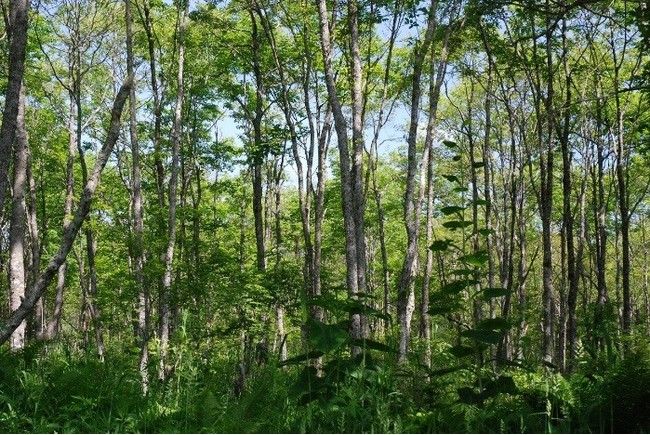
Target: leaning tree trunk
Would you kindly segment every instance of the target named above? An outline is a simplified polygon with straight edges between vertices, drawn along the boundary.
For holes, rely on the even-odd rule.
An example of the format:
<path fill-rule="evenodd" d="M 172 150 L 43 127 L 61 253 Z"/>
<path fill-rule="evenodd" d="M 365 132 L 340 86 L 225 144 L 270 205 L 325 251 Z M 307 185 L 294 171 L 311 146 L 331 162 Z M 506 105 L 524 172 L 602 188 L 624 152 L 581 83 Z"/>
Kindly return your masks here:
<path fill-rule="evenodd" d="M 102 170 L 105 166 L 119 136 L 121 122 L 120 117 L 131 86 L 133 82 L 133 76 L 129 76 L 120 89 L 116 97 L 111 113 L 111 120 L 106 139 L 98 155 L 93 171 L 86 184 L 73 218 L 69 225 L 64 232 L 58 249 L 37 281 L 27 292 L 21 304 L 0 327 L 0 344 L 6 342 L 12 334 L 32 311 L 38 300 L 54 277 L 61 264 L 65 262 L 66 258 L 72 247 L 80 228 L 89 212 L 95 191 L 99 183 Z"/>

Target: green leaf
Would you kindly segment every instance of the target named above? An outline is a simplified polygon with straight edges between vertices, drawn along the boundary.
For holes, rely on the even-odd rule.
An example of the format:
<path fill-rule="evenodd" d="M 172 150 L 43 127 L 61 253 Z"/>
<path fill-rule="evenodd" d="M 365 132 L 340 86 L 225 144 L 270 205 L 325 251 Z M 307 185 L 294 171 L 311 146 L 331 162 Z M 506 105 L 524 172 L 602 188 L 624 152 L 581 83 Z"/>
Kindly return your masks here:
<path fill-rule="evenodd" d="M 430 316 L 441 315 L 446 315 L 458 311 L 462 309 L 461 305 L 457 303 L 446 303 L 440 304 L 432 305 L 427 312 Z"/>
<path fill-rule="evenodd" d="M 495 231 L 488 229 L 480 229 L 479 228 L 478 233 L 486 237 L 493 233 Z"/>
<path fill-rule="evenodd" d="M 464 387 L 456 389 L 459 396 L 459 401 L 462 403 L 471 405 L 474 404 L 479 403 L 479 404 L 483 402 L 481 395 L 475 393 L 471 387 Z"/>
<path fill-rule="evenodd" d="M 295 365 L 309 360 L 318 358 L 324 355 L 324 353 L 320 351 L 311 351 L 311 352 L 304 354 L 299 355 L 285 360 L 278 363 L 279 367 L 290 365 Z"/>
<path fill-rule="evenodd" d="M 369 293 L 363 292 L 359 292 L 354 294 L 357 299 L 377 299 L 377 296 Z"/>
<path fill-rule="evenodd" d="M 380 318 L 389 322 L 393 322 L 391 316 L 367 305 L 358 300 L 350 299 L 345 301 L 342 311 L 346 312 L 350 314 L 358 314 L 370 317 Z"/>
<path fill-rule="evenodd" d="M 513 290 L 508 289 L 504 288 L 486 288 L 482 290 L 482 291 L 485 298 L 494 298 L 501 297 L 509 295 L 513 293 Z"/>
<path fill-rule="evenodd" d="M 430 250 L 435 252 L 438 251 L 446 251 L 449 247 L 451 244 L 451 240 L 447 239 L 447 240 L 435 240 L 429 248 Z"/>
<path fill-rule="evenodd" d="M 462 193 L 464 192 L 468 192 L 468 188 L 464 187 L 457 187 L 451 190 L 454 192 Z"/>
<path fill-rule="evenodd" d="M 472 166 L 475 168 L 481 168 L 485 166 L 485 162 L 481 161 L 476 161 L 478 162 L 474 162 Z"/>
<path fill-rule="evenodd" d="M 289 388 L 288 393 L 293 396 L 297 397 L 301 403 L 305 404 L 317 399 L 322 392 L 330 386 L 324 378 L 318 378 L 318 372 L 315 367 L 308 366 L 303 369 L 295 383 Z"/>
<path fill-rule="evenodd" d="M 461 212 L 465 210 L 465 207 L 455 206 L 447 206 L 440 209 L 440 210 L 443 215 L 447 216 L 452 214 Z"/>
<path fill-rule="evenodd" d="M 503 331 L 507 329 L 511 328 L 511 324 L 507 320 L 500 317 L 490 318 L 482 320 L 477 326 L 477 329 L 482 330 L 498 330 Z"/>
<path fill-rule="evenodd" d="M 498 344 L 504 334 L 501 332 L 490 330 L 466 330 L 461 333 L 461 336 L 463 336 L 478 342 L 490 344 Z"/>
<path fill-rule="evenodd" d="M 368 339 L 354 339 L 350 340 L 351 345 L 352 344 L 363 348 L 375 350 L 388 353 L 393 353 L 397 354 L 398 352 L 397 350 L 383 343 L 376 341 Z"/>
<path fill-rule="evenodd" d="M 454 155 L 452 158 L 453 161 L 457 161 L 456 162 L 461 160 L 462 158 L 462 156 L 460 155 Z"/>
<path fill-rule="evenodd" d="M 460 345 L 456 345 L 458 346 L 454 346 L 448 350 L 452 355 L 458 358 L 462 358 L 468 356 L 474 355 L 476 350 L 472 347 Z"/>
<path fill-rule="evenodd" d="M 442 224 L 442 226 L 449 229 L 454 230 L 461 228 L 465 228 L 472 225 L 472 221 L 457 221 L 453 220 L 455 221 L 447 221 Z"/>
<path fill-rule="evenodd" d="M 451 274 L 458 276 L 470 276 L 474 274 L 475 272 L 475 270 L 464 268 L 460 268 L 462 269 L 455 269 L 451 271 Z"/>
<path fill-rule="evenodd" d="M 442 286 L 439 291 L 444 294 L 456 294 L 468 287 L 479 283 L 480 282 L 475 280 L 469 279 L 454 281 Z"/>
<path fill-rule="evenodd" d="M 484 390 L 481 395 L 483 399 L 490 398 L 502 393 L 507 394 L 517 394 L 518 391 L 512 377 L 506 376 L 501 376 L 496 379 L 484 382 Z"/>
<path fill-rule="evenodd" d="M 449 148 L 453 148 L 457 147 L 457 143 L 454 141 L 448 140 L 444 140 L 442 141 L 443 145 L 444 145 Z"/>
<path fill-rule="evenodd" d="M 488 201 L 484 199 L 475 199 L 477 200 L 473 200 L 472 203 L 477 205 L 480 206 L 486 206 L 491 204 L 490 201 Z"/>
<path fill-rule="evenodd" d="M 459 260 L 467 264 L 477 267 L 481 267 L 485 265 L 489 259 L 488 252 L 483 250 L 472 254 L 468 254 L 460 257 Z"/>
<path fill-rule="evenodd" d="M 446 368 L 434 370 L 428 370 L 428 372 L 429 376 L 434 377 L 440 376 L 448 374 L 453 373 L 466 368 L 466 366 L 454 366 Z"/>
<path fill-rule="evenodd" d="M 308 301 L 308 304 L 312 306 L 317 306 L 325 309 L 329 311 L 339 311 L 343 309 L 345 305 L 345 301 L 337 299 L 331 296 L 321 295 L 323 296 L 315 296 Z"/>
<path fill-rule="evenodd" d="M 312 347 L 325 353 L 338 349 L 348 341 L 349 336 L 346 330 L 335 324 L 334 325 L 326 324 L 317 320 L 310 319 L 307 325 L 309 333 L 309 341 Z"/>
<path fill-rule="evenodd" d="M 457 176 L 448 174 L 443 174 L 442 176 L 450 182 L 454 183 L 459 182 L 459 178 Z"/>

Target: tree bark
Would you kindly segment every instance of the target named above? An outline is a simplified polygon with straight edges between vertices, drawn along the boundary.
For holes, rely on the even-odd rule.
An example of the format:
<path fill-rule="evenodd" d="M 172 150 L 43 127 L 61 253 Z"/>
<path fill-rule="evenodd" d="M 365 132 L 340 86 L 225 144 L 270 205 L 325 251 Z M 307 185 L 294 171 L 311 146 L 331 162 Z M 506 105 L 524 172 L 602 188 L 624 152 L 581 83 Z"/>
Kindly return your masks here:
<path fill-rule="evenodd" d="M 14 147 L 14 159 L 13 196 L 9 240 L 10 261 L 9 266 L 10 298 L 10 307 L 12 312 L 18 309 L 25 296 L 26 279 L 24 258 L 25 250 L 24 246 L 26 205 L 25 198 L 25 192 L 27 169 L 28 148 L 27 141 L 27 133 L 25 127 L 25 96 L 24 85 L 20 88 Z M 24 319 L 11 335 L 10 346 L 12 351 L 23 349 L 25 344 L 26 321 Z"/>
<path fill-rule="evenodd" d="M 24 76 L 28 25 L 28 15 L 30 4 L 29 0 L 12 0 L 11 5 L 8 35 L 10 34 L 8 67 L 9 75 L 5 95 L 5 99 L 0 132 L 0 217 L 3 213 L 9 180 L 8 175 L 10 161 L 12 157 L 12 147 L 16 133 L 20 94 Z"/>
<path fill-rule="evenodd" d="M 346 260 L 346 282 L 349 295 L 353 297 L 360 291 L 365 290 L 359 287 L 360 282 L 359 277 L 361 267 L 358 263 L 360 256 L 358 252 L 356 221 L 355 216 L 356 199 L 354 178 L 351 172 L 350 154 L 348 148 L 348 125 L 337 92 L 333 67 L 333 59 L 331 35 L 326 0 L 318 0 L 321 51 L 323 55 L 325 78 L 329 103 L 334 117 L 334 123 L 338 144 L 341 173 L 342 204 L 345 232 Z M 362 327 L 360 315 L 356 314 L 351 316 L 352 323 L 351 332 L 352 337 L 358 339 L 362 337 Z M 358 353 L 359 349 L 355 348 L 352 353 Z"/>

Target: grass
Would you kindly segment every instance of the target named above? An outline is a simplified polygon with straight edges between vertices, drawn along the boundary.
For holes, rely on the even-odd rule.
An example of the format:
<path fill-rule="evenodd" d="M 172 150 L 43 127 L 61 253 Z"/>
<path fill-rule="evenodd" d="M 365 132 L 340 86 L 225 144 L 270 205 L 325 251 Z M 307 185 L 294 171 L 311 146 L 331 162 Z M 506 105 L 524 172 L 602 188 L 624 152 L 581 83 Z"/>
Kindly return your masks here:
<path fill-rule="evenodd" d="M 650 359 L 648 349 L 639 349 L 624 360 L 597 369 L 586 364 L 570 378 L 546 371 L 529 372 L 519 369 L 508 371 L 517 391 L 497 394 L 478 403 L 464 403 L 459 399 L 458 388 L 474 387 L 471 371 L 451 373 L 424 381 L 417 367 L 404 368 L 380 361 L 372 366 L 358 365 L 331 384 L 327 394 L 307 403 L 299 403 L 294 391 L 301 367 L 281 370 L 272 363 L 255 367 L 250 373 L 244 394 L 236 399 L 232 392 L 235 362 L 225 358 L 206 359 L 185 349 L 175 372 L 165 383 L 152 382 L 150 394 L 142 397 L 136 368 L 137 356 L 115 349 L 109 349 L 107 362 L 101 364 L 91 355 L 72 352 L 61 346 L 32 345 L 18 354 L 0 351 L 0 432 L 11 433 L 113 433 L 264 433 L 329 432 L 333 433 L 468 432 L 486 433 L 513 432 L 642 432 L 650 430 Z"/>

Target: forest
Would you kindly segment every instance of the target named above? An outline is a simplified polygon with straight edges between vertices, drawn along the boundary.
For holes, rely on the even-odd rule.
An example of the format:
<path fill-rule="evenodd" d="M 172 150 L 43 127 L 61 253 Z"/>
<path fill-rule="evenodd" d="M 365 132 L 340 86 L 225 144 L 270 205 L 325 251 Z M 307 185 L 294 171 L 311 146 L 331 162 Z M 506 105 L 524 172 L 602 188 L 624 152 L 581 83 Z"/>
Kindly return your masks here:
<path fill-rule="evenodd" d="M 0 433 L 597 433 L 650 431 L 650 60 L 650 9 L 647 2 L 627 0 L 0 0 L 0 95 L 0 290 L 6 297 L 0 307 Z"/>

